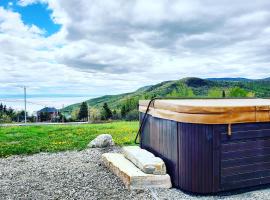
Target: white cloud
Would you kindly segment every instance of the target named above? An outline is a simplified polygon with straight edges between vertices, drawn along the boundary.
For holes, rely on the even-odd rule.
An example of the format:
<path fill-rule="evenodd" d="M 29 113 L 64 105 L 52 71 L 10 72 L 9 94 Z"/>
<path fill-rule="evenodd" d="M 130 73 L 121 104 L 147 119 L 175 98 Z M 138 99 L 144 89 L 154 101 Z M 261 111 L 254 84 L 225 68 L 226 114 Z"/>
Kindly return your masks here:
<path fill-rule="evenodd" d="M 40 2 L 45 3 L 46 3 L 46 0 L 19 0 L 17 4 L 21 6 L 26 6 Z"/>
<path fill-rule="evenodd" d="M 5 76 L 0 77 L 0 83 L 10 87 L 15 84 L 22 84 L 35 85 L 35 92 L 60 93 L 78 93 L 101 94 L 126 92 L 141 86 L 165 80 L 176 79 L 188 76 L 211 77 L 233 76 L 255 78 L 266 77 L 270 72 L 270 60 L 269 56 L 270 48 L 270 2 L 266 0 L 259 0 L 255 2 L 224 0 L 220 1 L 208 0 L 204 1 L 194 0 L 137 0 L 133 1 L 119 0 L 57 0 L 20 0 L 18 5 L 25 6 L 36 3 L 45 3 L 52 12 L 51 17 L 55 23 L 61 24 L 61 30 L 47 38 L 43 35 L 46 30 L 40 30 L 37 26 L 24 24 L 18 13 L 0 7 L 0 69 L 5 72 Z"/>
<path fill-rule="evenodd" d="M 81 0 L 76 1 L 49 1 L 50 7 L 57 16 L 59 21 L 66 22 L 62 24 L 67 34 L 68 44 L 61 49 L 61 55 L 58 61 L 68 66 L 89 72 L 96 71 L 114 73 L 128 73 L 162 71 L 170 69 L 171 73 L 167 78 L 160 74 L 160 79 L 167 79 L 185 74 L 196 76 L 208 75 L 203 71 L 190 72 L 190 67 L 196 67 L 203 70 L 208 69 L 209 75 L 218 76 L 222 74 L 229 76 L 235 74 L 229 71 L 221 73 L 221 66 L 231 68 L 234 61 L 235 71 L 244 71 L 238 68 L 251 68 L 256 71 L 253 64 L 249 62 L 253 56 L 261 56 L 257 54 L 259 50 L 256 44 L 260 41 L 266 41 L 265 39 L 270 33 L 262 33 L 269 24 L 269 13 L 270 3 L 266 1 L 259 1 L 255 3 L 247 3 L 243 1 L 232 4 L 233 1 L 205 1 L 203 5 L 201 1 L 182 1 L 174 0 L 144 1 L 140 0 L 134 1 L 91 1 Z M 256 51 L 245 52 L 250 46 L 256 46 Z M 240 73 L 245 76 L 254 78 L 254 74 Z M 216 64 L 209 69 L 209 63 Z M 268 52 L 267 48 L 260 50 Z M 261 64 L 257 63 L 259 70 Z"/>

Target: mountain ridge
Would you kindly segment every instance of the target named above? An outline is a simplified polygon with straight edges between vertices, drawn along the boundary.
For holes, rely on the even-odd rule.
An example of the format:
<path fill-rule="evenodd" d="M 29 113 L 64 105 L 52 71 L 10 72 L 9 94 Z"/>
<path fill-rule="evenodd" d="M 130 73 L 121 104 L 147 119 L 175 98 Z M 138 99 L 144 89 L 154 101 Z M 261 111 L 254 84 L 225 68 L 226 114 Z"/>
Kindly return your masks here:
<path fill-rule="evenodd" d="M 90 99 L 86 101 L 90 107 L 100 110 L 105 102 L 107 103 L 112 110 L 119 112 L 124 105 L 129 104 L 133 106 L 128 110 L 133 110 L 137 108 L 138 100 L 141 99 L 149 99 L 153 97 L 160 96 L 178 96 L 187 97 L 191 96 L 200 97 L 205 97 L 211 95 L 216 95 L 221 97 L 223 91 L 226 91 L 227 94 L 231 88 L 239 88 L 246 91 L 245 94 L 250 94 L 256 97 L 263 97 L 270 96 L 270 78 L 258 79 L 248 79 L 239 77 L 237 78 L 232 78 L 228 77 L 224 78 L 208 78 L 204 79 L 195 77 L 188 77 L 177 80 L 165 81 L 154 85 L 150 85 L 139 88 L 133 92 L 126 93 L 113 95 L 106 95 L 99 97 Z M 60 111 L 70 113 L 80 107 L 80 103 L 67 106 Z"/>

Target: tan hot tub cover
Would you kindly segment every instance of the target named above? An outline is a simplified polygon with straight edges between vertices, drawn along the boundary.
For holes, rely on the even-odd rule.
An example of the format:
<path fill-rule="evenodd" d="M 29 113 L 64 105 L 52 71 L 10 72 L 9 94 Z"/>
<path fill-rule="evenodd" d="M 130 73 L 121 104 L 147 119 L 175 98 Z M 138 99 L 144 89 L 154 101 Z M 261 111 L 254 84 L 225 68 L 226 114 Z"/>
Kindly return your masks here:
<path fill-rule="evenodd" d="M 182 122 L 190 123 L 207 124 L 229 124 L 242 123 L 265 122 L 270 122 L 270 99 L 186 99 L 180 100 L 155 100 L 153 104 L 150 108 L 148 114 L 149 114 L 155 117 Z M 141 100 L 139 103 L 139 111 L 145 113 L 149 102 L 149 100 Z"/>

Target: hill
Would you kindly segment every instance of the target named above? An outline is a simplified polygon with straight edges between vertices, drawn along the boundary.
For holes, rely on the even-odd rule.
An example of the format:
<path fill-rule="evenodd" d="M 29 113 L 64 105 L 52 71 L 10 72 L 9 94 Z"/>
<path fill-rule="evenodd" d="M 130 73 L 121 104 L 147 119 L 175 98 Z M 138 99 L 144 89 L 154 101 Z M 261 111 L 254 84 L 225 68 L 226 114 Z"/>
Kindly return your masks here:
<path fill-rule="evenodd" d="M 224 77 L 226 78 L 209 78 L 206 80 L 220 81 L 239 81 L 237 82 L 242 81 L 254 81 L 252 79 L 242 78 L 240 77 L 236 78 L 232 78 L 226 77 L 228 78 Z"/>
<path fill-rule="evenodd" d="M 111 110 L 112 110 L 116 113 L 118 118 L 121 118 L 133 112 L 134 117 L 137 113 L 136 112 L 139 99 L 150 99 L 157 96 L 164 97 L 222 97 L 223 94 L 227 97 L 270 97 L 270 78 L 256 80 L 241 78 L 216 78 L 204 79 L 193 77 L 189 77 L 178 80 L 166 81 L 155 85 L 147 86 L 140 88 L 134 92 L 116 95 L 107 95 L 100 97 L 91 99 L 87 101 L 89 107 L 99 113 L 104 103 L 107 103 Z M 74 104 L 63 108 L 65 109 L 60 110 L 65 113 L 71 113 L 79 109 L 80 104 Z"/>

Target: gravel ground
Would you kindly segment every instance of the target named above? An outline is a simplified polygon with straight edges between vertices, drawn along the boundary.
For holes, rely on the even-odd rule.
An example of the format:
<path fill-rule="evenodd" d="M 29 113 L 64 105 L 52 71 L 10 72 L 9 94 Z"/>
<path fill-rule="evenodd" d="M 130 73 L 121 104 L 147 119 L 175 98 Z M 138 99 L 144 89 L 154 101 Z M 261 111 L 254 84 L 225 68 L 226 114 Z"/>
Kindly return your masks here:
<path fill-rule="evenodd" d="M 222 194 L 222 196 L 196 196 L 184 193 L 182 191 L 174 189 L 156 189 L 141 191 L 130 191 L 126 189 L 120 180 L 104 167 L 100 159 L 102 153 L 114 151 L 119 151 L 119 148 L 110 148 L 106 149 L 89 149 L 82 151 L 70 151 L 58 153 L 42 153 L 29 156 L 14 156 L 0 160 L 0 200 L 13 199 L 92 199 L 113 199 L 122 200 L 131 199 L 146 200 L 185 199 L 195 200 L 198 199 L 231 199 L 235 200 L 242 199 L 251 199 L 253 200 L 260 199 L 270 200 L 270 189 L 262 189 L 250 192 L 243 192 L 239 194 Z"/>
<path fill-rule="evenodd" d="M 14 156 L 4 159 L 0 159 L 0 199 L 36 199 L 40 200 L 45 199 L 116 199 L 136 199 L 140 200 L 147 199 L 153 199 L 149 191 L 128 191 L 117 177 L 107 170 L 102 164 L 100 159 L 102 153 L 109 151 L 116 151 L 119 149 L 89 149 L 82 151 L 70 151 L 58 153 L 42 153 L 29 156 Z"/>

